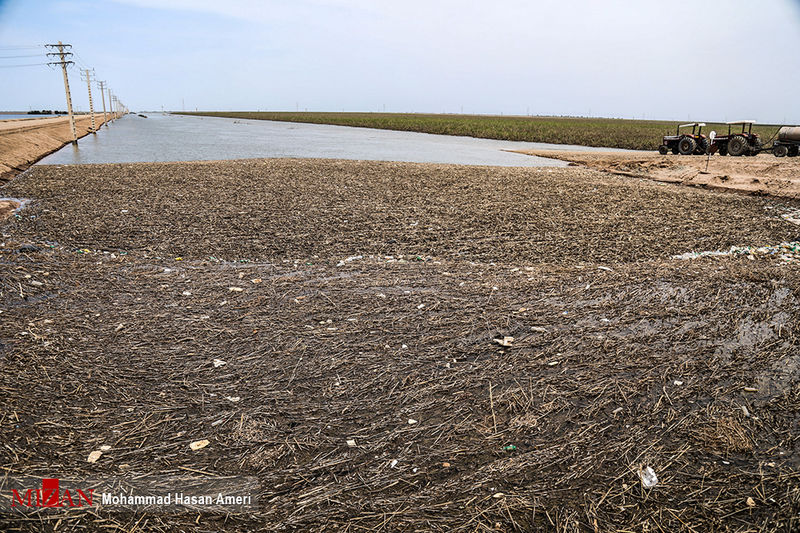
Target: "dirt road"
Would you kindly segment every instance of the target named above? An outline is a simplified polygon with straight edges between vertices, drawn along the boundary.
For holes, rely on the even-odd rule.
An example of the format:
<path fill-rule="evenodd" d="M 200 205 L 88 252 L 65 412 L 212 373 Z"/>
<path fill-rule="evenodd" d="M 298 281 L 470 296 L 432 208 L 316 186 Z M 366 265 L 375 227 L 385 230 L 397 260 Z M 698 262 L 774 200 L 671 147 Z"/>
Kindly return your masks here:
<path fill-rule="evenodd" d="M 777 158 L 770 154 L 762 154 L 755 157 L 727 157 L 712 155 L 706 171 L 706 157 L 697 156 L 661 155 L 655 152 L 583 152 L 552 150 L 521 151 L 526 154 L 565 160 L 593 169 L 611 172 L 622 175 L 705 188 L 728 190 L 750 194 L 765 194 L 800 199 L 800 158 Z"/>
<path fill-rule="evenodd" d="M 72 135 L 68 117 L 17 119 L 0 121 L 0 183 L 9 180 L 18 173 L 24 170 L 43 157 L 57 150 L 72 140 Z M 77 115 L 76 120 L 76 127 L 79 138 L 89 134 L 91 127 L 91 117 L 87 115 Z M 98 129 L 103 123 L 103 113 L 94 115 Z"/>

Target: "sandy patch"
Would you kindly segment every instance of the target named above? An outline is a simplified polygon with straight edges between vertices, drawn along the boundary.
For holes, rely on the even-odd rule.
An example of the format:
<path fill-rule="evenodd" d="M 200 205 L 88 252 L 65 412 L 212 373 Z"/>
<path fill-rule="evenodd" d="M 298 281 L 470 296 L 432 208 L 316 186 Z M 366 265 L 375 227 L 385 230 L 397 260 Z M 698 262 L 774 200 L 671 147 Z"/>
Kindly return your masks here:
<path fill-rule="evenodd" d="M 738 191 L 742 193 L 800 198 L 800 158 L 777 158 L 767 153 L 752 157 L 733 157 L 713 155 L 707 163 L 707 157 L 691 156 L 661 155 L 655 152 L 582 152 L 555 150 L 530 150 L 519 153 L 565 160 L 591 168 L 623 175 L 699 187 Z"/>

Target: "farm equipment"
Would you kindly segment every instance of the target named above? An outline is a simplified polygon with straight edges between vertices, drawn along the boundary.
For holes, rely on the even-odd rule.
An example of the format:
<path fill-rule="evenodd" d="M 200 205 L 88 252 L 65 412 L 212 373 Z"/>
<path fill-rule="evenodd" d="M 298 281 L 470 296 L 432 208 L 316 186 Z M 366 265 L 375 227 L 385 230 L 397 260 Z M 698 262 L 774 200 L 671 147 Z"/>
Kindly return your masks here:
<path fill-rule="evenodd" d="M 728 135 L 717 135 L 714 143 L 720 155 L 743 156 L 756 156 L 762 149 L 763 144 L 758 134 L 752 132 L 752 127 L 755 121 L 751 120 L 738 121 L 728 122 Z M 733 132 L 733 126 L 742 126 L 741 132 Z"/>
<path fill-rule="evenodd" d="M 773 154 L 777 157 L 785 157 L 783 156 L 796 157 L 800 151 L 800 127 L 783 127 L 778 131 L 777 138 L 773 144 Z"/>
<path fill-rule="evenodd" d="M 670 151 L 674 154 L 688 155 L 697 154 L 705 154 L 709 146 L 709 142 L 705 135 L 702 134 L 702 128 L 707 125 L 704 123 L 690 123 L 677 126 L 676 135 L 668 135 L 663 137 L 662 142 L 658 149 L 660 154 L 665 155 Z M 692 133 L 682 132 L 681 129 L 692 127 Z"/>

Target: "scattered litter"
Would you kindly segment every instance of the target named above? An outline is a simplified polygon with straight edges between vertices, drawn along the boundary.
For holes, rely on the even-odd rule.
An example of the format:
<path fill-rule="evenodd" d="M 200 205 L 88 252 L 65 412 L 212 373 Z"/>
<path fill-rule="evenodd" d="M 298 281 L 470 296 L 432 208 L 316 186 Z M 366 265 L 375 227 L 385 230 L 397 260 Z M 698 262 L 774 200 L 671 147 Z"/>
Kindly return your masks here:
<path fill-rule="evenodd" d="M 651 467 L 647 466 L 639 471 L 639 476 L 641 480 L 642 484 L 645 488 L 651 488 L 657 485 L 659 480 L 658 479 L 655 472 Z"/>
<path fill-rule="evenodd" d="M 611 412 L 613 413 L 611 414 L 616 415 L 623 411 L 625 409 L 622 407 L 618 407 Z"/>
<path fill-rule="evenodd" d="M 776 256 L 780 258 L 783 263 L 795 262 L 800 261 L 800 242 L 796 241 L 785 242 L 772 246 L 753 247 L 747 246 L 732 246 L 728 251 L 713 251 L 691 252 L 672 256 L 672 259 L 685 260 L 689 260 L 704 257 L 716 257 L 723 256 L 744 255 L 754 259 L 754 255 L 767 256 Z"/>
<path fill-rule="evenodd" d="M 210 440 L 202 439 L 204 440 L 200 440 L 192 442 L 191 442 L 189 446 L 191 450 L 196 451 L 201 449 L 204 448 L 210 444 Z"/>
<path fill-rule="evenodd" d="M 217 368 L 223 366 L 227 364 L 226 361 L 219 359 L 214 359 L 213 362 L 214 367 Z"/>
<path fill-rule="evenodd" d="M 241 399 L 240 397 L 236 396 L 237 397 L 230 396 L 226 396 L 225 399 L 231 402 L 236 403 L 240 401 Z"/>
<path fill-rule="evenodd" d="M 501 492 L 497 492 L 499 493 L 496 493 L 491 497 L 496 498 L 501 498 L 505 496 L 505 494 Z"/>
<path fill-rule="evenodd" d="M 390 464 L 390 468 L 396 468 L 394 467 L 398 464 L 398 460 L 397 459 L 393 459 Z"/>
<path fill-rule="evenodd" d="M 514 340 L 514 337 L 510 336 L 504 336 L 501 338 L 497 338 L 493 339 L 494 342 L 502 346 L 507 347 L 511 347 Z"/>
<path fill-rule="evenodd" d="M 551 361 L 546 364 L 549 366 L 555 366 L 559 364 L 561 362 L 557 360 L 554 361 Z"/>
<path fill-rule="evenodd" d="M 748 408 L 742 404 L 741 409 L 745 417 L 750 417 L 750 414 Z"/>
<path fill-rule="evenodd" d="M 43 286 L 43 283 L 35 280 L 32 280 L 31 282 L 30 280 L 30 284 L 34 286 L 39 287 Z"/>
<path fill-rule="evenodd" d="M 240 292 L 244 291 L 244 289 L 240 287 L 232 286 L 233 287 L 229 287 L 229 291 L 234 292 Z"/>
<path fill-rule="evenodd" d="M 425 305 L 426 304 L 422 303 L 418 305 L 417 304 L 417 309 L 421 309 L 425 307 Z"/>
<path fill-rule="evenodd" d="M 452 465 L 448 462 L 443 462 L 441 467 L 448 468 Z"/>
<path fill-rule="evenodd" d="M 187 291 L 183 291 L 182 294 L 184 296 L 190 296 L 193 294 L 190 291 L 186 290 Z"/>
<path fill-rule="evenodd" d="M 744 390 L 746 392 L 758 392 L 758 389 L 754 387 L 744 387 L 743 391 Z"/>
<path fill-rule="evenodd" d="M 117 325 L 115 329 L 115 332 L 119 332 L 120 331 L 124 328 L 124 324 L 121 323 Z"/>
<path fill-rule="evenodd" d="M 544 327 L 536 326 L 531 326 L 530 329 L 532 331 L 542 333 L 546 333 L 547 331 L 548 330 Z"/>
<path fill-rule="evenodd" d="M 103 445 L 98 448 L 102 451 L 109 451 L 111 448 L 111 446 L 109 445 Z"/>
<path fill-rule="evenodd" d="M 754 507 L 757 505 L 752 497 L 748 497 L 746 500 L 746 505 L 749 507 Z"/>
<path fill-rule="evenodd" d="M 682 386 L 684 384 L 683 381 L 679 380 L 674 380 L 674 382 L 673 382 L 675 386 Z"/>
<path fill-rule="evenodd" d="M 359 255 L 355 256 L 351 256 L 339 261 L 336 266 L 343 266 L 347 263 L 358 260 L 363 259 L 363 255 Z"/>
<path fill-rule="evenodd" d="M 516 451 L 517 449 L 517 447 L 516 446 L 512 444 L 513 445 L 508 445 L 503 447 L 502 449 L 506 451 Z"/>
<path fill-rule="evenodd" d="M 355 440 L 353 439 L 348 439 L 346 442 L 347 446 L 350 447 L 356 447 L 357 445 Z"/>
<path fill-rule="evenodd" d="M 599 271 L 600 270 L 607 271 L 614 271 L 611 268 L 603 266 L 598 266 Z"/>
<path fill-rule="evenodd" d="M 92 463 L 96 463 L 100 458 L 103 454 L 103 452 L 99 450 L 94 450 L 96 451 L 93 451 L 88 455 L 87 462 Z"/>
<path fill-rule="evenodd" d="M 260 278 L 253 278 L 255 279 L 251 279 L 251 283 L 256 284 L 262 283 L 262 279 Z"/>
<path fill-rule="evenodd" d="M 408 420 L 408 424 L 413 425 L 413 424 L 417 424 L 418 422 L 417 420 L 410 418 Z"/>

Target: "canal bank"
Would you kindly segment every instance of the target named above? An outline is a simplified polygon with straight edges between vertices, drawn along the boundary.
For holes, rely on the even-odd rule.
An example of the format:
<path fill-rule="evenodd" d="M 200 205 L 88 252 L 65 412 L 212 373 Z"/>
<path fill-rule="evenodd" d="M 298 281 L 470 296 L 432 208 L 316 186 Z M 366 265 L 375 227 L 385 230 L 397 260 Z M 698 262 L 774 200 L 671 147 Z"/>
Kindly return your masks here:
<path fill-rule="evenodd" d="M 45 156 L 58 150 L 72 140 L 71 130 L 68 117 L 57 118 L 37 118 L 0 121 L 0 182 L 8 181 L 18 173 L 23 171 Z M 89 134 L 91 130 L 91 116 L 87 115 L 76 116 L 76 129 L 79 138 Z M 98 127 L 104 123 L 103 114 L 95 115 L 95 120 Z"/>

